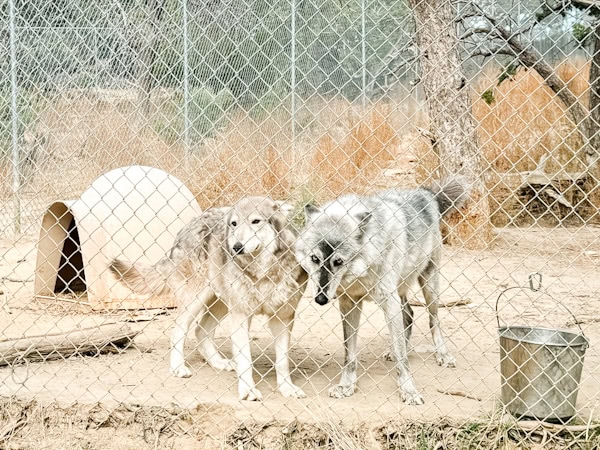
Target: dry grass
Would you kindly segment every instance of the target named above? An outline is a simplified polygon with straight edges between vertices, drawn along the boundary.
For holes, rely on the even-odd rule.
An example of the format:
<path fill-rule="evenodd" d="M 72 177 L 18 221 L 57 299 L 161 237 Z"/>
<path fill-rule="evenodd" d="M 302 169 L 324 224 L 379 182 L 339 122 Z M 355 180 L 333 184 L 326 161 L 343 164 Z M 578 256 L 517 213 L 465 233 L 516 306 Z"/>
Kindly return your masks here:
<path fill-rule="evenodd" d="M 397 129 L 393 124 L 393 112 L 390 104 L 375 104 L 366 114 L 362 115 L 352 111 L 348 114 L 343 126 L 332 132 L 326 132 L 318 139 L 315 150 L 312 156 L 310 167 L 314 172 L 313 182 L 319 198 L 331 198 L 348 192 L 363 193 L 371 188 L 371 181 L 398 156 L 398 139 Z"/>
<path fill-rule="evenodd" d="M 43 153 L 37 157 L 37 176 L 31 185 L 34 190 L 54 198 L 74 198 L 96 178 L 109 170 L 131 164 L 136 164 L 174 168 L 181 164 L 181 153 L 177 148 L 166 143 L 153 130 L 141 126 L 130 101 L 116 98 L 109 101 L 95 96 L 83 96 L 72 98 L 67 96 L 58 99 L 52 106 L 45 111 L 37 131 L 50 137 Z"/>
<path fill-rule="evenodd" d="M 0 402 L 0 447 L 5 448 L 68 448 L 199 448 L 288 449 L 322 448 L 333 450 L 355 450 L 450 448 L 527 449 L 540 448 L 564 449 L 581 448 L 597 448 L 600 443 L 600 425 L 594 422 L 579 425 L 563 426 L 530 421 L 520 422 L 501 414 L 460 422 L 442 418 L 434 422 L 421 420 L 395 420 L 383 423 L 364 423 L 353 426 L 330 422 L 318 423 L 290 422 L 238 422 L 227 406 L 205 404 L 191 411 L 174 406 L 169 408 L 151 407 L 124 404 L 114 407 L 101 404 L 62 406 L 53 403 L 45 405 L 35 401 L 23 401 L 13 398 L 2 398 Z"/>
<path fill-rule="evenodd" d="M 579 169 L 577 155 L 582 143 L 581 137 L 565 112 L 564 105 L 544 83 L 540 76 L 533 70 L 519 69 L 515 77 L 504 80 L 498 87 L 497 82 L 501 70 L 495 69 L 483 74 L 475 85 L 476 96 L 473 105 L 473 113 L 479 124 L 478 129 L 479 140 L 484 156 L 492 171 L 499 173 L 515 170 L 522 171 L 535 169 L 542 155 L 551 154 L 546 170 L 553 172 L 565 169 L 571 171 Z M 585 68 L 576 66 L 576 62 L 566 62 L 557 67 L 557 72 L 574 92 L 584 100 L 587 95 L 587 77 Z M 489 105 L 482 97 L 483 93 L 491 90 L 493 98 Z"/>
<path fill-rule="evenodd" d="M 503 225 L 513 222 L 518 223 L 523 219 L 530 221 L 538 219 L 525 211 L 525 205 L 530 201 L 519 197 L 519 193 L 513 192 L 513 187 L 506 185 L 503 174 L 507 172 L 517 172 L 535 170 L 543 156 L 550 156 L 544 170 L 551 175 L 564 171 L 577 172 L 584 170 L 579 152 L 582 145 L 582 136 L 566 113 L 564 105 L 535 71 L 520 68 L 514 76 L 498 84 L 499 69 L 491 69 L 483 73 L 475 85 L 475 96 L 473 106 L 474 115 L 478 123 L 478 135 L 484 158 L 488 166 L 487 182 L 491 192 L 490 201 L 492 224 Z M 556 72 L 571 91 L 587 106 L 589 94 L 589 65 L 583 59 L 572 59 L 557 65 Z M 552 219 L 552 223 L 558 223 L 560 216 L 553 213 L 548 216 Z M 579 214 L 585 217 L 589 214 L 580 209 Z M 583 202 L 581 208 L 587 208 Z"/>
<path fill-rule="evenodd" d="M 195 152 L 196 156 L 191 159 L 189 176 L 183 176 L 182 180 L 188 180 L 188 185 L 195 194 L 202 208 L 216 205 L 229 204 L 246 195 L 270 195 L 276 198 L 288 198 L 295 183 L 295 164 L 287 125 L 278 121 L 274 118 L 258 121 L 242 114 L 234 121 L 235 126 L 227 129 L 208 140 Z"/>
<path fill-rule="evenodd" d="M 173 112 L 164 107 L 169 93 L 160 92 L 151 117 L 140 119 L 136 112 L 135 97 L 125 92 L 105 92 L 94 94 L 75 93 L 59 98 L 44 114 L 34 131 L 48 137 L 44 150 L 37 160 L 37 175 L 28 187 L 29 191 L 53 200 L 59 197 L 74 198 L 98 176 L 111 169 L 130 164 L 143 164 L 159 167 L 177 176 L 195 193 L 202 208 L 231 203 L 245 195 L 266 194 L 294 201 L 323 201 L 348 192 L 366 193 L 384 187 L 412 184 L 411 180 L 426 183 L 440 164 L 428 138 L 421 135 L 417 129 L 428 129 L 428 122 L 419 105 L 410 100 L 397 103 L 376 103 L 366 110 L 345 100 L 316 98 L 302 105 L 297 117 L 296 141 L 293 145 L 289 110 L 275 110 L 267 119 L 257 119 L 241 112 L 229 118 L 229 125 L 186 155 L 180 141 L 166 138 L 146 124 L 169 119 Z M 514 77 L 496 86 L 499 70 L 489 69 L 475 82 L 473 111 L 477 121 L 480 144 L 487 164 L 492 197 L 498 195 L 495 208 L 503 208 L 506 195 L 497 184 L 504 172 L 534 169 L 543 155 L 550 154 L 547 172 L 581 170 L 577 155 L 582 139 L 565 113 L 564 107 L 534 71 L 520 69 Z M 571 90 L 586 103 L 588 95 L 588 66 L 584 60 L 570 60 L 559 65 L 556 70 Z M 1 169 L 2 188 L 5 198 L 9 193 L 11 180 L 5 164 Z M 493 93 L 493 102 L 489 104 L 481 98 L 485 90 Z M 382 169 L 391 168 L 398 176 L 382 176 Z"/>
<path fill-rule="evenodd" d="M 363 192 L 370 188 L 372 179 L 395 158 L 398 148 L 398 133 L 391 105 L 377 104 L 364 115 L 349 102 L 337 100 L 303 118 L 309 124 L 296 147 L 292 146 L 291 125 L 284 111 L 275 111 L 268 119 L 256 119 L 241 112 L 231 119 L 232 125 L 220 132 L 187 155 L 178 140 L 172 143 L 147 126 L 142 126 L 135 110 L 135 102 L 128 99 L 107 101 L 99 98 L 61 98 L 45 115 L 41 122 L 44 132 L 52 137 L 40 162 L 40 174 L 35 181 L 33 189 L 45 191 L 49 197 L 77 195 L 97 177 L 109 170 L 129 164 L 141 164 L 159 167 L 181 178 L 195 194 L 202 208 L 217 205 L 229 204 L 246 195 L 270 195 L 276 198 L 292 199 L 308 195 L 313 199 L 325 199 L 347 192 Z M 337 124 L 325 131 L 323 126 L 337 116 Z M 162 112 L 159 105 L 152 114 L 158 117 Z M 312 136 L 317 134 L 318 138 L 313 143 Z"/>

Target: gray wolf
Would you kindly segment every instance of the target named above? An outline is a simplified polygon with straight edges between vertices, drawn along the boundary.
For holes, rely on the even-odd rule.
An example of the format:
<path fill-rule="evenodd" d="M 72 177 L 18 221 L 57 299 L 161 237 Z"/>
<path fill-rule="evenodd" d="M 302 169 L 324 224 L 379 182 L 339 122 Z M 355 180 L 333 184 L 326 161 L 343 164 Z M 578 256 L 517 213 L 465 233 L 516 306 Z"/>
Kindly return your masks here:
<path fill-rule="evenodd" d="M 114 274 L 136 292 L 160 295 L 170 290 L 176 295 L 179 305 L 175 326 L 172 333 L 170 367 L 171 373 L 178 377 L 190 377 L 191 373 L 184 360 L 184 346 L 187 333 L 193 322 L 198 321 L 195 330 L 200 352 L 209 364 L 217 369 L 236 370 L 238 377 L 238 392 L 240 400 L 261 400 L 262 396 L 254 381 L 249 331 L 252 317 L 256 314 L 268 315 L 268 323 L 274 337 L 276 357 L 275 365 L 278 389 L 286 397 L 305 398 L 304 392 L 291 381 L 288 354 L 295 311 L 307 285 L 307 274 L 298 263 L 293 252 L 293 245 L 297 237 L 287 218 L 291 206 L 282 202 L 276 202 L 267 197 L 246 197 L 229 208 L 208 209 L 181 230 L 168 254 L 153 266 L 144 266 L 115 259 L 109 267 Z M 214 342 L 215 328 L 228 312 L 231 318 L 232 361 L 222 357 Z"/>
<path fill-rule="evenodd" d="M 337 298 L 342 318 L 344 340 L 345 360 L 339 384 L 330 389 L 329 395 L 338 398 L 351 396 L 355 390 L 357 379 L 357 336 L 363 299 L 375 300 L 384 311 L 391 338 L 391 346 L 399 376 L 398 381 L 402 395 L 402 400 L 409 404 L 424 404 L 423 398 L 417 389 L 409 369 L 407 350 L 414 315 L 407 299 L 407 292 L 410 284 L 418 281 L 426 301 L 438 365 L 454 368 L 455 360 L 447 349 L 438 318 L 439 278 L 442 243 L 440 219 L 453 208 L 462 206 L 468 198 L 469 186 L 465 178 L 457 176 L 434 183 L 431 187 L 408 190 L 387 190 L 368 197 L 350 195 L 341 197 L 319 208 L 310 204 L 305 206 L 306 225 L 300 234 L 295 247 L 298 260 L 308 273 L 315 288 L 315 301 L 322 306 Z"/>

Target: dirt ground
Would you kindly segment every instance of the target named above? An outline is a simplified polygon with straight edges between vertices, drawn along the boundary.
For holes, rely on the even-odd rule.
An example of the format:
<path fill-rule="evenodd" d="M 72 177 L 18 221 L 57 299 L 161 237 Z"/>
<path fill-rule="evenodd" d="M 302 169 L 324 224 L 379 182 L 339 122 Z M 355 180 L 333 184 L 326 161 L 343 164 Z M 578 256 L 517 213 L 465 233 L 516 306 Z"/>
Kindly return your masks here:
<path fill-rule="evenodd" d="M 237 399 L 236 376 L 230 372 L 218 372 L 208 366 L 194 351 L 194 339 L 190 338 L 187 345 L 188 361 L 195 375 L 188 379 L 173 378 L 168 371 L 169 335 L 174 319 L 173 311 L 149 317 L 153 320 L 131 323 L 132 328 L 140 331 L 132 347 L 120 353 L 0 368 L 0 397 L 58 405 L 102 405 L 108 409 L 124 405 L 190 409 L 201 418 L 200 434 L 213 439 L 214 447 L 225 446 L 223 438 L 235 425 L 245 421 L 267 422 L 274 421 L 309 423 L 377 424 L 396 418 L 434 421 L 444 418 L 466 420 L 487 416 L 499 408 L 500 377 L 499 348 L 494 304 L 501 290 L 512 286 L 525 285 L 529 272 L 542 272 L 545 294 L 509 292 L 500 303 L 500 319 L 508 325 L 522 324 L 565 328 L 571 319 L 563 304 L 576 315 L 590 343 L 586 356 L 578 400 L 578 415 L 584 420 L 598 417 L 600 370 L 600 227 L 594 225 L 580 228 L 498 228 L 493 248 L 482 252 L 446 247 L 444 253 L 442 301 L 467 300 L 470 304 L 440 309 L 441 320 L 450 348 L 457 360 L 457 368 L 438 368 L 433 355 L 425 308 L 417 307 L 410 362 L 416 382 L 426 401 L 424 406 L 406 406 L 400 400 L 392 363 L 383 357 L 388 345 L 388 336 L 382 313 L 371 303 L 366 306 L 360 333 L 360 360 L 358 390 L 353 397 L 339 400 L 328 398 L 327 390 L 339 377 L 343 355 L 339 315 L 335 306 L 319 307 L 307 297 L 302 303 L 294 329 L 291 356 L 294 380 L 309 395 L 305 400 L 285 399 L 277 391 L 273 366 L 274 352 L 271 336 L 261 319 L 253 324 L 255 367 L 264 402 L 241 402 Z M 3 339 L 131 319 L 131 313 L 94 313 L 68 303 L 41 303 L 32 300 L 33 277 L 36 253 L 34 236 L 25 236 L 16 241 L 0 240 L 0 273 L 4 295 L 0 297 L 0 329 Z M 131 448 L 140 438 L 140 433 L 122 429 L 117 433 L 123 445 L 110 441 L 114 436 L 104 430 L 94 431 L 94 435 L 109 448 Z M 14 440 L 16 447 L 34 447 L 41 437 L 34 434 Z M 229 354 L 226 322 L 216 335 L 224 353 Z M 82 448 L 80 431 L 63 431 L 63 444 L 73 438 Z M 196 446 L 200 441 L 183 437 L 181 441 L 170 441 L 173 447 Z M 59 448 L 48 434 L 42 440 L 49 447 Z"/>

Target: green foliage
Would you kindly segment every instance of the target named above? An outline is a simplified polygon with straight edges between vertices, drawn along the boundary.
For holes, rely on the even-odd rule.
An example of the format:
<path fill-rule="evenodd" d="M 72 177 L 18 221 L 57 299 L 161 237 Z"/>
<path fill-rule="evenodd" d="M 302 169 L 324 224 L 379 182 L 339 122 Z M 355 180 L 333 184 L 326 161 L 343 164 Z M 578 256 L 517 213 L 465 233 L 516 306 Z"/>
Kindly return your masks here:
<path fill-rule="evenodd" d="M 493 88 L 489 88 L 481 94 L 481 98 L 489 105 L 493 104 L 495 100 Z"/>
<path fill-rule="evenodd" d="M 279 108 L 288 108 L 290 105 L 289 87 L 286 82 L 280 81 L 271 89 L 266 92 L 259 98 L 257 102 L 248 109 L 248 111 L 253 118 L 260 120 L 268 118 L 271 114 Z"/>
<path fill-rule="evenodd" d="M 574 23 L 572 29 L 572 34 L 574 38 L 580 46 L 585 46 L 589 41 L 592 32 L 592 28 L 583 24 L 579 23 Z"/>
<path fill-rule="evenodd" d="M 315 95 L 343 95 L 352 101 L 363 89 L 363 41 L 366 52 L 366 83 L 375 86 L 384 85 L 397 62 L 388 59 L 409 41 L 411 29 L 410 12 L 405 0 L 344 0 L 337 2 L 322 0 L 298 2 L 294 11 L 289 0 L 254 0 L 234 2 L 188 2 L 188 37 L 189 85 L 194 88 L 208 88 L 215 92 L 229 91 L 239 106 L 248 109 L 256 106 L 257 114 L 262 114 L 288 95 L 294 77 L 294 91 L 304 99 Z M 35 87 L 50 90 L 60 87 L 86 87 L 101 83 L 111 87 L 123 85 L 124 80 L 135 83 L 143 70 L 140 55 L 152 52 L 150 72 L 154 87 L 180 88 L 183 80 L 183 19 L 180 0 L 150 1 L 130 0 L 90 2 L 86 0 L 28 1 L 17 3 L 19 32 L 18 47 L 19 79 L 21 87 Z M 6 61 L 1 61 L 0 76 L 6 81 Z M 295 39 L 292 43 L 292 13 L 295 19 Z M 292 44 L 295 49 L 295 58 L 292 62 Z"/>
<path fill-rule="evenodd" d="M 507 79 L 513 80 L 515 75 L 516 75 L 519 65 L 518 64 L 513 62 L 507 65 L 499 76 L 498 79 L 497 86 L 500 86 L 502 82 L 506 80 Z"/>

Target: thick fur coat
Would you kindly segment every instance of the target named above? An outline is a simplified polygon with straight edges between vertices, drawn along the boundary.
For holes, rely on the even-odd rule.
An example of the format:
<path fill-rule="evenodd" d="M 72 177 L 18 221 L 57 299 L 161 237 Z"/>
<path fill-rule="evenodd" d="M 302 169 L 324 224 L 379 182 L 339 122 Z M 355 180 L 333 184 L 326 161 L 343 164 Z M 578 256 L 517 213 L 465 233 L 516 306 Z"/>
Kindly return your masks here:
<path fill-rule="evenodd" d="M 403 400 L 410 404 L 423 404 L 423 399 L 416 387 L 408 365 L 407 349 L 413 317 L 413 313 L 407 299 L 408 287 L 417 281 L 422 289 L 430 316 L 430 324 L 438 364 L 450 367 L 455 366 L 455 360 L 447 350 L 438 319 L 439 275 L 442 245 L 440 223 L 442 216 L 455 207 L 460 207 L 468 197 L 468 185 L 463 177 L 453 177 L 434 183 L 431 187 L 408 190 L 387 190 L 368 197 L 348 195 L 326 204 L 321 208 L 310 205 L 305 206 L 306 225 L 297 242 L 296 251 L 298 259 L 316 287 L 315 301 L 322 306 L 334 299 L 338 299 L 343 323 L 345 354 L 345 362 L 340 382 L 328 392 L 334 397 L 345 397 L 354 394 L 357 378 L 357 336 L 363 299 L 371 299 L 377 302 L 384 311 L 391 336 L 392 353 L 396 361 Z"/>
<path fill-rule="evenodd" d="M 274 337 L 276 354 L 275 366 L 279 391 L 286 397 L 305 397 L 304 392 L 291 381 L 288 358 L 289 344 L 296 309 L 306 287 L 307 275 L 295 258 L 293 248 L 297 235 L 290 225 L 287 216 L 292 207 L 265 197 L 247 197 L 229 208 L 208 209 L 179 232 L 169 253 L 153 266 L 144 266 L 115 259 L 110 266 L 112 272 L 135 292 L 160 295 L 172 290 L 179 302 L 178 317 L 172 334 L 170 370 L 177 377 L 190 377 L 191 373 L 184 360 L 184 344 L 189 328 L 197 320 L 196 333 L 200 351 L 209 364 L 218 369 L 236 370 L 239 380 L 239 399 L 259 400 L 263 397 L 254 382 L 249 332 L 252 315 L 265 314 Z M 216 326 L 228 312 L 232 320 L 232 349 L 233 361 L 224 358 L 217 349 L 213 339 Z"/>

